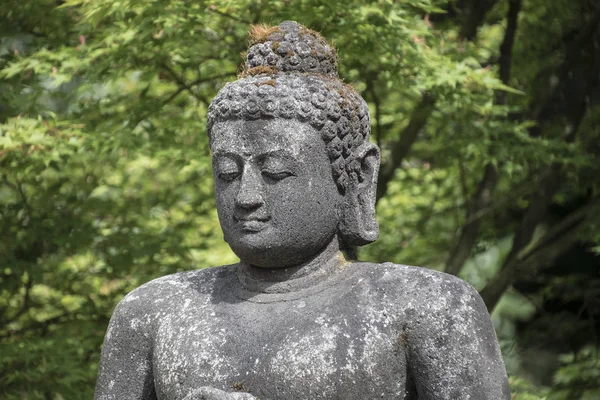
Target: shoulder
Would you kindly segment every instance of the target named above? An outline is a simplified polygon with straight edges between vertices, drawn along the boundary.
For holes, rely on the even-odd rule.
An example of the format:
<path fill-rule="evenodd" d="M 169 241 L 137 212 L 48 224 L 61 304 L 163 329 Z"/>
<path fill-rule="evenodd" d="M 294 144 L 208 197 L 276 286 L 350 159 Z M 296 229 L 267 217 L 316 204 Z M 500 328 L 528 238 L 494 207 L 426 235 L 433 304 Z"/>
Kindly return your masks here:
<path fill-rule="evenodd" d="M 215 267 L 181 272 L 157 278 L 142 285 L 126 295 L 123 301 L 134 301 L 141 297 L 151 295 L 154 299 L 158 296 L 169 296 L 176 295 L 182 292 L 193 290 L 202 293 L 208 293 L 218 279 L 230 274 L 234 270 L 235 265 L 224 265 L 226 266 Z"/>
<path fill-rule="evenodd" d="M 456 276 L 425 268 L 412 266 L 387 263 L 378 264 L 374 263 L 361 263 L 357 263 L 357 268 L 362 269 L 362 274 L 367 275 L 374 284 L 384 287 L 389 286 L 395 287 L 404 294 L 422 299 L 426 298 L 432 300 L 437 299 L 442 301 L 453 299 L 479 297 L 477 291 L 468 283 Z"/>
<path fill-rule="evenodd" d="M 220 281 L 224 280 L 233 275 L 234 265 L 224 266 L 181 272 L 157 278 L 142 285 L 127 294 L 118 304 L 113 314 L 113 318 L 123 318 L 131 321 L 142 320 L 147 324 L 152 322 L 161 313 L 171 308 L 175 308 L 180 304 L 182 299 L 192 297 L 197 298 L 208 297 L 221 286 Z"/>
<path fill-rule="evenodd" d="M 461 318 L 490 319 L 484 303 L 476 289 L 463 280 L 455 276 L 434 270 L 418 267 L 388 263 L 379 264 L 367 263 L 358 263 L 357 268 L 362 269 L 360 275 L 368 278 L 373 290 L 379 292 L 383 291 L 387 296 L 391 296 L 393 300 L 399 307 L 398 312 L 404 315 L 407 320 L 418 320 L 425 323 L 442 318 L 446 319 Z"/>
<path fill-rule="evenodd" d="M 397 314 L 405 324 L 407 330 L 412 331 L 413 335 L 430 338 L 439 335 L 444 336 L 451 335 L 455 338 L 462 337 L 471 337 L 477 332 L 481 339 L 490 343 L 497 343 L 488 311 L 481 297 L 475 288 L 460 278 L 449 274 L 423 268 L 388 263 L 384 264 L 372 264 L 377 281 L 372 284 L 383 287 L 386 293 L 394 293 L 394 300 L 398 305 Z"/>

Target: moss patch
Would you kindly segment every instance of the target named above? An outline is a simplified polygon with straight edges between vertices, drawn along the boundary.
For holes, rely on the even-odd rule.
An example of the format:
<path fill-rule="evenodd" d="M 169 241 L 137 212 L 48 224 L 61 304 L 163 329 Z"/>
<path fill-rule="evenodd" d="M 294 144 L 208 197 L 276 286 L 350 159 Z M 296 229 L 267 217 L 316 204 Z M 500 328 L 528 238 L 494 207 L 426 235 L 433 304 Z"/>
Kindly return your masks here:
<path fill-rule="evenodd" d="M 265 24 L 258 24 L 256 25 L 251 25 L 250 29 L 248 33 L 248 41 L 250 46 L 260 43 L 266 42 L 271 34 L 281 31 L 278 26 L 269 26 Z"/>
<path fill-rule="evenodd" d="M 259 86 L 265 85 L 269 85 L 273 87 L 276 87 L 276 81 L 272 79 L 270 79 L 270 80 L 262 82 L 259 83 Z"/>

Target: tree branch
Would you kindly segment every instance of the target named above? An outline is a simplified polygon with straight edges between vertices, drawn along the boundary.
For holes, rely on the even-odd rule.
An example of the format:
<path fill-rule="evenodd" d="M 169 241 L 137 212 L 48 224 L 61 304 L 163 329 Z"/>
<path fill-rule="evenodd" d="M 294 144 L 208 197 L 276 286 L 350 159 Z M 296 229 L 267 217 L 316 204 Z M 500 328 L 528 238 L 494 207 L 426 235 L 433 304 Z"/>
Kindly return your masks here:
<path fill-rule="evenodd" d="M 22 185 L 19 181 L 17 184 L 17 189 L 20 196 L 22 200 L 30 220 L 32 219 L 32 210 L 28 202 L 28 200 L 23 190 Z"/>
<path fill-rule="evenodd" d="M 402 241 L 408 243 L 410 242 L 420 234 L 422 234 L 427 224 L 436 213 L 434 211 L 435 206 L 440 196 L 440 186 L 438 181 L 437 183 L 435 192 L 428 206 L 426 211 L 423 212 L 423 214 L 416 224 L 413 233 Z"/>
<path fill-rule="evenodd" d="M 196 80 L 189 84 L 167 64 L 163 62 L 162 66 L 176 83 L 178 84 L 178 86 L 184 90 L 186 90 L 195 98 L 208 106 L 210 103 L 205 97 L 201 96 L 191 89 L 192 87 L 206 81 L 204 77 Z"/>
<path fill-rule="evenodd" d="M 387 192 L 389 182 L 392 180 L 396 169 L 400 166 L 416 139 L 418 133 L 425 125 L 434 108 L 436 99 L 430 94 L 426 93 L 419 104 L 415 108 L 411 116 L 409 124 L 404 130 L 398 142 L 396 142 L 392 150 L 392 160 L 382 166 L 379 176 L 377 191 L 377 201 L 383 197 Z M 461 36 L 468 40 L 474 39 L 478 28 L 483 22 L 485 15 L 498 0 L 468 0 L 465 12 L 467 16 L 463 25 Z M 517 0 L 519 4 L 519 10 L 521 0 Z"/>
<path fill-rule="evenodd" d="M 565 54 L 564 59 L 560 66 L 550 73 L 544 71 L 542 72 L 557 79 L 560 84 L 556 85 L 556 79 L 545 79 L 547 84 L 535 106 L 530 109 L 528 118 L 542 122 L 551 121 L 557 113 L 557 109 L 562 108 L 569 110 L 580 108 L 582 104 L 571 104 L 572 96 L 566 95 L 571 93 L 574 87 L 589 93 L 592 86 L 598 82 L 598 74 L 593 74 L 600 66 L 594 64 L 593 54 L 597 54 L 597 48 L 593 47 L 593 36 L 597 31 L 600 21 L 600 9 L 589 20 L 580 30 L 578 34 L 567 36 L 573 39 L 565 45 Z M 541 123 L 536 127 L 532 128 L 531 132 L 532 136 L 539 136 L 544 127 Z M 576 67 L 589 66 L 587 79 L 582 77 L 581 70 Z M 577 96 L 579 103 L 585 102 L 585 96 Z M 583 49 L 587 46 L 591 46 L 587 49 L 588 55 Z M 582 60 L 585 56 L 590 58 Z M 538 75 L 537 80 L 541 79 Z"/>
<path fill-rule="evenodd" d="M 567 216 L 553 226 L 532 246 L 519 252 L 497 275 L 492 278 L 480 293 L 489 311 L 492 312 L 503 294 L 518 277 L 529 276 L 544 268 L 550 267 L 553 260 L 568 250 L 577 240 L 576 232 L 583 225 L 587 216 L 597 212 L 600 205 L 600 199 L 596 198 Z"/>
<path fill-rule="evenodd" d="M 470 256 L 478 237 L 481 223 L 481 219 L 473 217 L 479 215 L 482 210 L 488 209 L 493 197 L 493 193 L 498 181 L 499 175 L 497 166 L 492 163 L 488 163 L 484 169 L 484 174 L 472 199 L 467 210 L 467 221 L 461 230 L 461 234 L 457 243 L 451 252 L 445 267 L 445 272 L 456 275 L 459 273 L 466 261 Z M 518 15 L 521 9 L 521 0 L 510 0 L 509 10 L 507 16 L 507 26 L 500 49 L 500 56 L 499 61 L 500 69 L 499 73 L 501 79 L 504 84 L 508 85 L 510 80 L 510 73 L 512 61 L 512 52 L 515 34 L 517 29 Z M 505 105 L 507 100 L 506 93 L 502 92 L 496 95 L 496 103 Z"/>
<path fill-rule="evenodd" d="M 374 89 L 372 80 L 368 78 L 367 83 L 367 90 L 371 97 L 373 101 L 375 108 L 375 120 L 376 124 L 375 137 L 377 145 L 381 148 L 382 135 L 381 122 L 381 109 L 380 111 L 381 106 L 379 97 Z"/>
<path fill-rule="evenodd" d="M 236 72 L 228 72 L 207 77 L 199 78 L 188 84 L 180 77 L 167 65 L 163 63 L 163 68 L 165 68 L 174 81 L 175 80 L 178 86 L 176 90 L 157 106 L 159 110 L 170 103 L 181 93 L 186 90 L 197 99 L 203 102 L 208 106 L 210 103 L 203 97 L 199 98 L 197 94 L 191 89 L 200 84 L 211 81 L 236 75 Z M 151 115 L 153 111 L 150 111 L 137 120 L 134 126 L 146 119 Z"/>
<path fill-rule="evenodd" d="M 512 263 L 518 254 L 531 240 L 538 224 L 542 221 L 546 214 L 547 208 L 553 197 L 560 187 L 560 181 L 561 169 L 560 165 L 555 163 L 545 172 L 538 190 L 531 201 L 529 206 L 515 233 L 512 247 L 503 264 L 503 268 Z"/>
<path fill-rule="evenodd" d="M 183 81 L 183 79 L 178 76 L 170 68 L 170 75 L 171 73 L 173 78 L 178 84 L 178 89 L 169 96 L 161 105 L 161 107 L 171 102 L 177 95 L 186 90 L 196 98 L 201 101 L 207 105 L 211 104 L 203 97 L 199 97 L 199 95 L 193 92 L 192 88 L 200 84 L 211 81 L 231 76 L 235 76 L 237 72 L 231 72 L 215 75 L 210 77 L 200 78 L 195 80 L 188 84 Z"/>
<path fill-rule="evenodd" d="M 486 286 L 481 293 L 490 312 L 494 308 L 506 289 L 525 271 L 521 271 L 519 267 L 522 261 L 522 252 L 532 239 L 536 228 L 546 215 L 548 207 L 552 200 L 553 195 L 557 192 L 561 185 L 562 167 L 559 163 L 553 163 L 545 172 L 539 187 L 515 233 L 511 249 L 504 261 L 500 272 Z M 569 247 L 575 239 L 573 234 L 569 234 L 569 238 L 563 240 L 566 247 L 562 246 L 558 247 L 552 252 L 555 256 Z M 574 122 L 575 126 L 565 139 L 570 142 L 574 139 L 579 124 L 583 118 L 583 113 Z"/>
<path fill-rule="evenodd" d="M 518 16 L 522 7 L 522 0 L 509 0 L 509 9 L 507 15 L 507 25 L 502 43 L 500 47 L 499 68 L 499 76 L 501 80 L 505 85 L 509 85 L 511 77 L 511 71 L 514 40 L 518 26 Z M 499 91 L 497 94 L 498 100 L 500 104 L 506 104 L 506 100 L 507 92 L 503 91 Z"/>
<path fill-rule="evenodd" d="M 389 183 L 392 180 L 396 170 L 401 164 L 409 152 L 416 139 L 418 134 L 425 125 L 429 117 L 435 108 L 436 99 L 432 95 L 425 93 L 419 102 L 412 111 L 409 122 L 402 132 L 399 140 L 392 146 L 391 159 L 387 163 L 382 166 L 379 176 L 377 191 L 377 200 L 381 199 L 386 194 Z"/>
<path fill-rule="evenodd" d="M 562 166 L 559 162 L 554 162 L 550 166 L 542 175 L 541 183 L 528 208 L 515 234 L 512 247 L 503 264 L 503 268 L 511 264 L 520 251 L 530 242 L 537 226 L 543 219 L 547 213 L 547 209 L 555 193 L 559 190 L 561 184 Z M 587 105 L 585 99 L 587 93 L 581 93 L 581 98 L 573 101 L 572 107 L 564 103 L 565 113 L 567 120 L 565 127 L 567 133 L 564 139 L 568 143 L 573 142 L 578 131 L 587 109 Z M 563 71 L 568 70 L 567 66 L 560 66 Z M 555 104 L 547 104 L 547 108 L 553 108 Z M 588 90 L 593 86 L 591 81 Z M 563 82 L 563 86 L 568 85 Z"/>
<path fill-rule="evenodd" d="M 30 297 L 30 290 L 33 284 L 33 281 L 30 275 L 27 275 L 27 281 L 24 288 L 25 292 L 23 298 L 23 302 L 21 307 L 17 313 L 11 317 L 7 318 L 7 319 L 2 321 L 3 325 L 7 325 L 15 321 L 29 309 Z"/>
<path fill-rule="evenodd" d="M 548 247 L 556 244 L 560 239 L 579 225 L 589 215 L 594 211 L 596 207 L 600 206 L 600 198 L 596 198 L 591 200 L 586 204 L 565 217 L 547 231 L 542 238 L 537 241 L 534 245 L 529 248 L 525 249 L 518 254 L 517 258 L 523 268 L 532 267 L 536 265 L 532 261 L 535 254 L 545 250 Z M 576 240 L 575 235 L 568 235 L 571 238 Z M 551 261 L 551 258 L 546 261 Z"/>
<path fill-rule="evenodd" d="M 580 219 L 580 214 L 587 214 L 599 201 L 594 201 L 571 216 L 563 219 L 564 223 L 558 224 L 556 230 L 565 230 L 564 237 L 557 239 L 557 234 L 553 231 L 545 235 L 543 240 L 537 243 L 546 243 L 555 242 L 554 246 L 541 246 L 549 250 L 535 261 L 525 261 L 532 252 L 525 247 L 530 243 L 537 226 L 546 215 L 548 207 L 554 195 L 560 187 L 562 174 L 562 167 L 560 163 L 554 161 L 542 176 L 540 185 L 515 233 L 512 247 L 503 264 L 501 271 L 486 286 L 481 293 L 489 310 L 493 310 L 506 289 L 523 274 L 527 274 L 531 268 L 538 268 L 540 264 L 547 263 L 570 247 L 576 239 L 573 230 L 581 221 L 571 225 L 572 220 Z M 577 98 L 572 102 L 576 107 L 564 104 L 564 116 L 567 120 L 565 141 L 571 143 L 574 139 L 587 110 L 586 96 L 598 83 L 598 77 L 587 80 L 586 92 L 580 93 L 581 98 Z M 563 76 L 569 69 L 568 65 L 563 64 L 560 68 Z M 577 58 L 569 61 L 576 63 L 583 61 Z M 546 103 L 546 107 L 553 108 L 554 104 Z M 562 87 L 571 83 L 563 80 Z M 578 79 L 586 80 L 587 76 L 579 76 Z M 560 93 L 565 88 L 558 88 L 556 93 Z M 533 249 L 539 249 L 541 245 L 536 245 Z M 527 263 L 533 263 L 533 267 Z"/>
<path fill-rule="evenodd" d="M 498 180 L 498 171 L 494 165 L 490 164 L 485 166 L 484 175 L 472 200 L 467 212 L 467 222 L 463 227 L 458 242 L 451 252 L 449 257 L 446 263 L 445 272 L 456 275 L 459 273 L 462 267 L 471 254 L 472 249 L 476 242 L 478 236 L 481 223 L 481 218 L 474 218 L 475 215 L 479 215 L 481 211 L 488 208 L 493 198 L 493 192 Z"/>
<path fill-rule="evenodd" d="M 465 16 L 460 35 L 463 38 L 467 40 L 473 40 L 477 33 L 478 28 L 483 24 L 486 14 L 495 4 L 499 0 L 468 0 L 464 9 Z"/>
<path fill-rule="evenodd" d="M 222 16 L 244 24 L 251 25 L 253 21 L 249 21 L 231 14 L 226 13 L 218 10 L 216 6 L 211 4 L 208 8 L 209 11 Z"/>

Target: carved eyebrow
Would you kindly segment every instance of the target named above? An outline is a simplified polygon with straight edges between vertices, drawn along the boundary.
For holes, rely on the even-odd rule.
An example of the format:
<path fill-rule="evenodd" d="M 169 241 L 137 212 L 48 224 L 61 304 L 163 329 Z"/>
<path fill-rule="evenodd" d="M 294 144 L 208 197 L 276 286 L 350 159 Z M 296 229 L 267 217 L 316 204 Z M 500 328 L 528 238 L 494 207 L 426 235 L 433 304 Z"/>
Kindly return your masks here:
<path fill-rule="evenodd" d="M 257 158 L 262 159 L 264 159 L 268 157 L 287 158 L 291 158 L 295 159 L 296 158 L 293 153 L 292 153 L 285 149 L 277 149 L 260 154 Z"/>
<path fill-rule="evenodd" d="M 263 160 L 270 157 L 275 158 L 289 158 L 296 159 L 296 156 L 291 152 L 285 149 L 277 149 L 275 150 L 271 150 L 253 157 L 252 158 L 256 159 Z M 237 160 L 242 159 L 247 154 L 240 154 L 222 149 L 218 149 L 213 152 L 213 158 L 224 158 L 222 157 L 231 158 Z"/>
<path fill-rule="evenodd" d="M 213 152 L 213 157 L 220 158 L 225 157 L 234 159 L 238 159 L 242 156 L 238 154 L 230 151 L 220 150 L 215 150 L 217 151 Z"/>

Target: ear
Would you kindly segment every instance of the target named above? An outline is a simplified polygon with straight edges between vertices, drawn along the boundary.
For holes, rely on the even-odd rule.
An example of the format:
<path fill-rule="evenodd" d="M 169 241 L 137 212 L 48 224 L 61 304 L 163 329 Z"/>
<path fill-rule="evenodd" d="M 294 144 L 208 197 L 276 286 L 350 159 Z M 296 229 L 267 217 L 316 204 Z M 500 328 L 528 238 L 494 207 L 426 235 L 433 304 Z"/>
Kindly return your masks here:
<path fill-rule="evenodd" d="M 365 143 L 356 150 L 356 158 L 360 165 L 360 178 L 356 173 L 352 173 L 349 180 L 342 206 L 342 216 L 339 229 L 343 241 L 346 245 L 359 246 L 367 244 L 376 240 L 379 234 L 377 222 L 375 216 L 376 190 L 380 161 L 380 154 L 379 149 L 375 144 L 369 143 Z"/>

